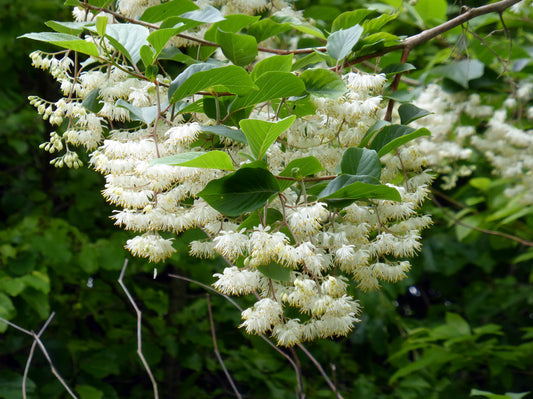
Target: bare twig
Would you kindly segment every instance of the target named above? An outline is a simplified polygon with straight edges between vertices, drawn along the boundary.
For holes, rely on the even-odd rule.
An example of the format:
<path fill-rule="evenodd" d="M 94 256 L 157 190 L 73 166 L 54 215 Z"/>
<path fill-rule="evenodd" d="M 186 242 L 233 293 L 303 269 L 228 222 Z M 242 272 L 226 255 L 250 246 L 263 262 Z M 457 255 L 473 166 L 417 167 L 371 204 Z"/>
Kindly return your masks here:
<path fill-rule="evenodd" d="M 500 236 L 517 242 L 523 245 L 529 246 L 533 246 L 533 242 L 524 239 L 519 237 L 497 231 L 485 229 L 465 223 L 453 215 L 446 211 L 443 205 L 439 203 L 437 199 L 432 195 L 431 197 L 433 202 L 437 207 L 441 209 L 444 215 L 454 221 L 454 223 L 458 224 L 467 228 L 471 229 L 487 234 L 491 235 Z"/>
<path fill-rule="evenodd" d="M 297 345 L 306 355 L 315 365 L 323 377 L 326 381 L 331 390 L 335 393 L 337 399 L 343 399 L 343 397 L 338 391 L 336 387 L 326 373 L 321 365 L 313 355 L 301 344 L 297 344 Z"/>
<path fill-rule="evenodd" d="M 258 335 L 275 350 L 283 356 L 284 356 L 294 369 L 296 374 L 297 381 L 297 385 L 300 393 L 300 398 L 303 399 L 305 398 L 302 379 L 301 369 L 299 368 L 291 357 L 281 350 L 275 345 L 265 336 L 262 334 Z M 237 303 L 230 297 L 224 294 L 217 291 L 213 288 L 208 285 L 202 283 L 184 276 L 173 274 L 168 274 L 169 277 L 178 279 L 192 283 L 198 285 L 206 290 L 214 293 L 225 298 L 227 300 L 242 313 L 243 310 L 241 306 Z"/>
<path fill-rule="evenodd" d="M 242 398 L 242 396 L 238 390 L 233 379 L 227 369 L 222 358 L 218 349 L 217 341 L 216 336 L 214 325 L 211 303 L 209 294 L 206 294 L 210 324 L 211 328 L 211 332 L 213 341 L 215 354 L 235 394 L 238 398 Z"/>
<path fill-rule="evenodd" d="M 158 399 L 159 397 L 157 383 L 150 368 L 150 367 L 145 358 L 142 351 L 142 336 L 141 329 L 142 325 L 141 323 L 142 313 L 140 309 L 139 309 L 129 291 L 123 282 L 123 278 L 128 264 L 128 259 L 125 259 L 125 261 L 119 277 L 118 282 L 121 287 L 125 293 L 129 301 L 133 307 L 136 313 L 137 317 L 137 353 L 149 377 L 152 384 L 154 395 L 154 399 Z"/>
<path fill-rule="evenodd" d="M 35 343 L 38 345 L 49 364 L 52 372 L 54 375 L 67 391 L 73 399 L 77 399 L 77 397 L 74 393 L 69 387 L 65 381 L 61 376 L 55 367 L 44 345 L 40 339 L 40 337 L 48 326 L 55 314 L 53 311 L 37 335 L 35 332 L 27 330 L 1 317 L 0 316 L 0 321 L 1 321 L 18 330 L 34 338 L 34 343 L 31 348 L 29 357 L 26 363 L 24 374 L 22 387 L 23 393 L 23 397 L 26 398 L 26 381 L 28 373 L 29 366 L 31 362 L 33 355 L 35 347 Z"/>

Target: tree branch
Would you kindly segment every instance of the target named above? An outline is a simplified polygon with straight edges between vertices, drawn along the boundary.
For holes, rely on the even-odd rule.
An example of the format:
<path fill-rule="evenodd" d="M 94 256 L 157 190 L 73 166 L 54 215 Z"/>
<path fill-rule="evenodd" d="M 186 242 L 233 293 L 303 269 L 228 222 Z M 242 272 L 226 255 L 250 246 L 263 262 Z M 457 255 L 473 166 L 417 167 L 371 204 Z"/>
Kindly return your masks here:
<path fill-rule="evenodd" d="M 23 393 L 23 397 L 26 398 L 26 381 L 30 364 L 32 359 L 35 347 L 35 343 L 38 345 L 49 364 L 52 372 L 54 375 L 67 391 L 72 398 L 77 399 L 77 397 L 69 387 L 65 381 L 61 376 L 55 367 L 44 345 L 40 339 L 40 337 L 44 331 L 48 326 L 55 314 L 53 311 L 37 335 L 32 331 L 27 330 L 1 317 L 0 316 L 0 321 L 1 321 L 18 330 L 34 338 L 34 342 L 31 349 L 29 357 L 26 363 L 23 379 L 22 387 Z"/>
<path fill-rule="evenodd" d="M 236 396 L 240 399 L 243 397 L 238 390 L 233 379 L 229 373 L 218 349 L 216 334 L 214 326 L 211 303 L 209 294 L 206 294 L 208 309 L 211 331 L 214 347 L 214 351 L 217 358 Z"/>
<path fill-rule="evenodd" d="M 128 259 L 125 259 L 125 261 L 119 277 L 118 282 L 121 287 L 125 293 L 129 301 L 133 307 L 136 313 L 137 317 L 137 353 L 149 377 L 152 384 L 154 395 L 154 399 L 159 399 L 157 383 L 151 371 L 150 367 L 145 358 L 142 351 L 142 335 L 141 328 L 142 326 L 141 321 L 142 313 L 136 304 L 133 298 L 127 288 L 123 282 L 123 278 L 128 264 Z"/>

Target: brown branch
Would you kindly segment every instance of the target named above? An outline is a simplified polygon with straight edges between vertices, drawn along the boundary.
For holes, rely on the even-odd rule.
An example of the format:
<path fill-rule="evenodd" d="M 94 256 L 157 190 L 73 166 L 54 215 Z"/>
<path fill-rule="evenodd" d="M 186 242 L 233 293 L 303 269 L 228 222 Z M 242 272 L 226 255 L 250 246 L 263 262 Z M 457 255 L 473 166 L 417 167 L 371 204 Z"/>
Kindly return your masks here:
<path fill-rule="evenodd" d="M 485 234 L 500 236 L 517 242 L 523 245 L 529 246 L 533 246 L 533 242 L 524 239 L 519 237 L 497 231 L 480 228 L 463 222 L 452 214 L 448 213 L 443 205 L 439 203 L 433 195 L 431 195 L 432 200 L 438 208 L 442 211 L 444 215 L 452 220 L 457 224 L 467 228 L 481 232 Z"/>
<path fill-rule="evenodd" d="M 129 301 L 133 307 L 136 313 L 137 317 L 137 353 L 147 373 L 152 384 L 154 395 L 154 399 L 158 399 L 159 397 L 157 383 L 151 371 L 150 367 L 145 358 L 142 351 L 142 335 L 141 328 L 142 326 L 141 321 L 142 313 L 136 304 L 132 296 L 127 288 L 124 283 L 123 280 L 128 263 L 128 259 L 126 258 L 118 280 L 119 284 L 125 293 Z"/>
<path fill-rule="evenodd" d="M 0 316 L 0 321 L 1 321 L 33 338 L 35 343 L 38 345 L 50 366 L 51 371 L 54 375 L 67 391 L 72 398 L 77 399 L 77 397 L 74 393 L 69 387 L 65 381 L 61 376 L 55 367 L 44 345 L 40 339 L 40 337 L 44 331 L 48 326 L 55 314 L 53 311 L 37 335 L 35 332 L 27 330 L 1 317 Z M 34 352 L 35 345 L 32 344 L 32 348 L 30 351 L 30 355 L 26 364 L 23 380 L 23 397 L 26 398 L 26 393 L 25 391 L 26 387 L 27 369 L 29 369 L 29 365 Z"/>
<path fill-rule="evenodd" d="M 492 4 L 470 9 L 460 15 L 433 28 L 428 29 L 407 38 L 397 45 L 386 47 L 378 51 L 347 61 L 344 66 L 350 66 L 371 59 L 375 58 L 396 50 L 407 48 L 411 49 L 436 37 L 470 20 L 479 16 L 495 12 L 501 13 L 521 0 L 502 0 Z"/>
<path fill-rule="evenodd" d="M 211 331 L 214 347 L 215 354 L 235 394 L 239 399 L 243 397 L 238 390 L 233 379 L 229 373 L 219 352 L 217 342 L 213 318 L 210 298 L 209 294 L 206 294 L 210 324 Z"/>

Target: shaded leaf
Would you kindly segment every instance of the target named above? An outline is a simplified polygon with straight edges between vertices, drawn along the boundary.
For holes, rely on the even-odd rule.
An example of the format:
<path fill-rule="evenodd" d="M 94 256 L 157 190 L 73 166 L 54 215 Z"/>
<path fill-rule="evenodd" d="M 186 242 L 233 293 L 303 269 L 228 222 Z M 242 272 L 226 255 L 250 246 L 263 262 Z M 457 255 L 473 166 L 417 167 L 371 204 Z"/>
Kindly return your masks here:
<path fill-rule="evenodd" d="M 480 78 L 484 72 L 484 64 L 478 60 L 474 59 L 468 60 L 462 60 L 449 65 L 444 66 L 436 68 L 435 72 L 437 72 L 465 88 L 468 88 L 468 82 L 474 79 Z"/>
<path fill-rule="evenodd" d="M 358 24 L 369 15 L 375 11 L 368 9 L 356 9 L 358 10 L 348 11 L 341 14 L 336 17 L 332 24 L 332 31 L 337 31 L 343 29 L 347 29 L 353 26 Z"/>
<path fill-rule="evenodd" d="M 237 171 L 220 179 L 210 181 L 202 191 L 197 195 L 206 201 L 212 207 L 223 214 L 228 216 L 235 217 L 255 210 L 264 206 L 270 197 L 279 191 L 279 186 L 274 176 L 268 171 L 262 168 L 242 168 Z"/>
<path fill-rule="evenodd" d="M 379 158 L 386 154 L 404 144 L 416 138 L 423 136 L 430 136 L 431 134 L 428 129 L 424 128 L 416 130 L 410 127 L 402 125 L 389 125 L 384 127 L 376 136 L 370 145 L 370 148 L 378 151 Z"/>
<path fill-rule="evenodd" d="M 420 108 L 412 104 L 402 104 L 398 109 L 398 113 L 399 113 L 402 125 L 406 125 L 413 121 L 428 115 L 432 113 L 428 111 Z"/>
<path fill-rule="evenodd" d="M 383 120 L 378 120 L 377 122 L 368 129 L 365 135 L 359 145 L 360 149 L 366 146 L 371 140 L 374 136 L 374 134 L 385 126 L 390 125 L 390 122 Z"/>
<path fill-rule="evenodd" d="M 376 151 L 364 148 L 348 148 L 344 153 L 341 160 L 340 165 L 342 173 L 345 174 L 361 176 L 369 176 L 374 180 L 378 181 L 381 176 L 381 164 L 378 155 Z"/>
<path fill-rule="evenodd" d="M 274 21 L 270 18 L 265 18 L 250 25 L 247 30 L 247 33 L 255 37 L 258 43 L 270 37 L 276 36 L 293 28 L 290 25 L 285 23 L 279 23 Z"/>
<path fill-rule="evenodd" d="M 184 70 L 170 85 L 168 94 L 169 98 L 169 102 L 173 103 L 181 99 L 189 96 L 199 91 L 210 89 L 223 90 L 238 94 L 244 94 L 250 91 L 254 86 L 249 75 L 243 68 L 233 65 L 222 67 L 210 64 L 193 64 Z"/>
<path fill-rule="evenodd" d="M 401 197 L 399 193 L 395 188 L 385 185 L 367 182 L 370 181 L 375 181 L 370 177 L 366 176 L 356 176 L 343 174 L 330 182 L 318 196 L 319 199 L 347 200 L 351 200 L 374 199 L 380 199 L 396 201 L 401 201 Z"/>
<path fill-rule="evenodd" d="M 251 92 L 244 96 L 240 96 L 236 99 L 231 108 L 233 111 L 255 105 L 264 102 L 280 98 L 284 98 L 292 96 L 298 96 L 305 92 L 305 85 L 298 77 L 291 73 L 285 72 L 267 72 L 259 76 L 255 82 L 259 90 Z"/>
<path fill-rule="evenodd" d="M 417 68 L 413 65 L 408 63 L 394 63 L 396 64 L 391 64 L 382 69 L 380 73 L 387 75 L 387 77 L 393 76 L 393 75 L 416 69 Z"/>
<path fill-rule="evenodd" d="M 344 81 L 333 71 L 325 69 L 307 69 L 300 75 L 300 79 L 304 82 L 307 91 L 314 96 L 330 98 L 337 98 L 343 95 L 347 90 Z"/>

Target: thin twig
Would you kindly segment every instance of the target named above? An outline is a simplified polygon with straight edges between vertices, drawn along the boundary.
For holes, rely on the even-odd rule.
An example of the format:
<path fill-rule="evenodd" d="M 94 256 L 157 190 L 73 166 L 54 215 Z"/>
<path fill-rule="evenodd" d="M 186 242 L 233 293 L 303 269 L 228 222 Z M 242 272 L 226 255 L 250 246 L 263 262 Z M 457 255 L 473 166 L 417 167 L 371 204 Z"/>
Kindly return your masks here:
<path fill-rule="evenodd" d="M 157 383 L 153 375 L 149 365 L 146 360 L 143 354 L 142 349 L 142 335 L 141 328 L 142 312 L 141 312 L 129 291 L 123 282 L 123 278 L 128 264 L 128 259 L 125 259 L 125 261 L 119 277 L 118 282 L 121 287 L 125 293 L 129 301 L 133 307 L 136 313 L 137 317 L 137 353 L 147 373 L 152 384 L 154 395 L 154 399 L 158 399 L 159 397 Z"/>
<path fill-rule="evenodd" d="M 217 358 L 235 394 L 238 398 L 242 398 L 242 396 L 238 390 L 233 379 L 230 374 L 226 367 L 218 349 L 217 341 L 216 336 L 213 318 L 212 311 L 211 303 L 209 294 L 206 294 L 208 309 L 211 331 L 214 347 L 214 351 Z"/>
<path fill-rule="evenodd" d="M 44 331 L 47 327 L 54 316 L 56 312 L 52 312 L 52 313 L 47 320 L 37 335 L 35 332 L 27 330 L 1 317 L 0 316 L 0 321 L 1 321 L 18 330 L 32 337 L 39 347 L 49 364 L 52 372 L 54 375 L 68 392 L 72 398 L 77 399 L 77 397 L 69 387 L 65 381 L 61 376 L 55 367 L 44 345 L 40 339 L 40 336 Z M 25 382 L 23 377 L 23 396 L 25 396 Z M 32 356 L 34 352 L 30 351 L 30 356 Z M 29 367 L 29 362 L 27 362 L 26 367 Z M 25 377 L 27 374 L 26 369 L 25 371 Z"/>
<path fill-rule="evenodd" d="M 335 393 L 337 399 L 343 399 L 343 397 L 338 391 L 336 387 L 326 373 L 321 365 L 313 355 L 301 344 L 297 344 L 297 345 L 306 355 L 315 365 L 323 377 L 326 381 L 331 390 Z"/>
<path fill-rule="evenodd" d="M 497 231 L 480 228 L 463 222 L 459 219 L 446 211 L 443 205 L 438 202 L 435 196 L 431 195 L 432 200 L 437 207 L 441 209 L 444 215 L 454 221 L 454 223 L 458 224 L 467 228 L 471 229 L 487 234 L 491 235 L 500 236 L 517 242 L 524 245 L 529 246 L 533 246 L 533 242 L 524 239 L 519 237 Z"/>
<path fill-rule="evenodd" d="M 192 283 L 198 285 L 206 290 L 207 290 L 225 298 L 227 300 L 242 313 L 243 310 L 241 306 L 230 297 L 225 294 L 219 292 L 210 286 L 184 276 L 173 274 L 168 274 L 169 277 L 178 279 Z M 296 364 L 291 357 L 281 350 L 275 345 L 264 335 L 260 334 L 259 336 L 275 350 L 283 356 L 284 356 L 294 369 L 296 374 L 297 384 L 300 392 L 303 396 L 303 386 L 301 370 Z M 301 395 L 301 399 L 305 398 Z"/>

